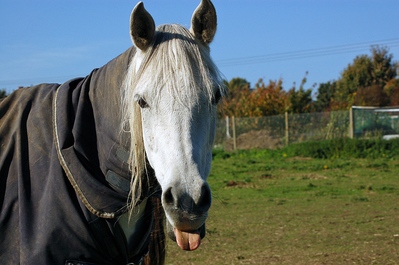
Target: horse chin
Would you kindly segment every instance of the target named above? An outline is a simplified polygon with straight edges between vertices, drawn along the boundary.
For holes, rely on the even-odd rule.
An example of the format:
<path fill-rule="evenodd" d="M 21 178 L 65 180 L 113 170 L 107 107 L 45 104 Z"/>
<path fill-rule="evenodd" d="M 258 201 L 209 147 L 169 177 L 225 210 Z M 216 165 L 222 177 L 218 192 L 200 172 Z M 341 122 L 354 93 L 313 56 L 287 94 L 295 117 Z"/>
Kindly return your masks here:
<path fill-rule="evenodd" d="M 179 247 L 183 250 L 191 251 L 195 250 L 200 246 L 201 240 L 205 237 L 206 233 L 205 227 L 205 223 L 199 228 L 197 230 L 187 231 L 180 230 L 171 225 L 168 220 L 166 221 L 167 227 L 167 233 L 171 240 L 175 241 Z"/>

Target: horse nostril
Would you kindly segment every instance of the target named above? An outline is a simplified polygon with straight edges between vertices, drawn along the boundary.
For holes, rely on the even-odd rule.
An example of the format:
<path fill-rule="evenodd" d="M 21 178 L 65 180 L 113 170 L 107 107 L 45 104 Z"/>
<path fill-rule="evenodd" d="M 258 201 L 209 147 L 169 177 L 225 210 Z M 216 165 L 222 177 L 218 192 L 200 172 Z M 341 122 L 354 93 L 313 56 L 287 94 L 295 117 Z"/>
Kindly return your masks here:
<path fill-rule="evenodd" d="M 201 188 L 201 195 L 197 203 L 197 205 L 200 209 L 201 207 L 203 211 L 207 211 L 210 207 L 211 203 L 211 197 L 212 199 L 211 192 L 209 185 L 205 183 Z"/>
<path fill-rule="evenodd" d="M 172 187 L 168 188 L 163 194 L 163 197 L 164 203 L 169 205 L 173 205 L 175 201 L 174 198 L 172 191 Z"/>

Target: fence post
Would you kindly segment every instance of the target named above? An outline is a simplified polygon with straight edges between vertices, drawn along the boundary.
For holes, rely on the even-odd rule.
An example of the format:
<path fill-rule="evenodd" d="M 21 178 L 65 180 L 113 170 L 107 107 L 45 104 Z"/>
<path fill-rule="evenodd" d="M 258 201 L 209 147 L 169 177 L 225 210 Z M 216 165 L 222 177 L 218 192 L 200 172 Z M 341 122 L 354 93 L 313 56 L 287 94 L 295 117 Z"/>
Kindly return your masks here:
<path fill-rule="evenodd" d="M 351 107 L 349 111 L 349 138 L 353 139 L 354 137 L 354 122 L 353 111 L 353 107 Z"/>
<path fill-rule="evenodd" d="M 288 116 L 288 112 L 285 112 L 285 138 L 286 146 L 290 145 L 289 144 L 289 125 Z"/>
<path fill-rule="evenodd" d="M 225 117 L 226 127 L 226 138 L 229 139 L 231 138 L 229 128 L 230 127 L 229 120 L 229 116 L 227 116 Z"/>
<path fill-rule="evenodd" d="M 232 116 L 232 125 L 233 141 L 233 150 L 235 151 L 237 149 L 236 134 L 235 116 Z"/>

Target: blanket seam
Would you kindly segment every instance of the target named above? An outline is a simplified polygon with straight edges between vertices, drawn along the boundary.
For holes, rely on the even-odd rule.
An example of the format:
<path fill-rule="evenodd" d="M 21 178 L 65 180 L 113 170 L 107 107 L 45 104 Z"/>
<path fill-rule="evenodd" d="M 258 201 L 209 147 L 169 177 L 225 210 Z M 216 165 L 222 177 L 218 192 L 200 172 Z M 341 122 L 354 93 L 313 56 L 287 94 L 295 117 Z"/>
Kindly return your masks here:
<path fill-rule="evenodd" d="M 77 183 L 74 178 L 72 173 L 69 168 L 61 152 L 59 144 L 59 137 L 57 127 L 57 100 L 59 91 L 61 86 L 57 88 L 53 103 L 53 135 L 55 141 L 55 145 L 59 161 L 68 179 L 78 196 L 89 211 L 95 215 L 102 218 L 115 218 L 115 213 L 102 212 L 95 209 L 90 203 L 85 196 Z"/>

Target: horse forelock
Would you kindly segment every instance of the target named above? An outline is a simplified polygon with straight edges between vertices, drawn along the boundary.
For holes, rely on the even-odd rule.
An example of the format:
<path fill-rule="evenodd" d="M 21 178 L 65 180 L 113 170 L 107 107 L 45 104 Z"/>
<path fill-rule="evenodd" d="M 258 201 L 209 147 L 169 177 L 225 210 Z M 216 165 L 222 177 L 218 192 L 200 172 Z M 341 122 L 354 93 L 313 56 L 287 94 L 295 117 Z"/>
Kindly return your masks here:
<path fill-rule="evenodd" d="M 158 26 L 152 47 L 147 51 L 142 59 L 141 66 L 136 76 L 135 86 L 144 87 L 147 89 L 153 89 L 151 95 L 156 96 L 151 100 L 160 100 L 158 96 L 163 88 L 170 92 L 179 102 L 189 105 L 198 101 L 200 97 L 206 97 L 210 104 L 216 90 L 220 90 L 224 94 L 223 79 L 218 69 L 211 59 L 208 46 L 205 46 L 196 41 L 194 37 L 189 30 L 179 25 L 172 24 Z M 128 75 L 133 73 L 133 71 L 129 71 Z"/>
<path fill-rule="evenodd" d="M 132 205 L 135 205 L 135 198 L 139 197 L 141 193 L 142 181 L 141 179 L 146 170 L 146 163 L 141 122 L 141 113 L 138 104 L 135 104 L 135 96 L 137 88 L 145 88 L 153 98 L 151 99 L 153 103 L 162 100 L 160 94 L 161 90 L 166 89 L 178 102 L 189 107 L 195 104 L 200 100 L 206 100 L 210 105 L 218 90 L 221 95 L 225 95 L 225 88 L 223 84 L 223 79 L 218 69 L 211 59 L 208 47 L 201 44 L 196 40 L 189 30 L 179 25 L 173 24 L 158 26 L 152 47 L 143 53 L 139 51 L 132 57 L 122 90 L 122 97 L 124 117 L 124 123 L 128 123 L 131 136 L 131 166 L 133 174 L 131 187 L 132 197 Z"/>

